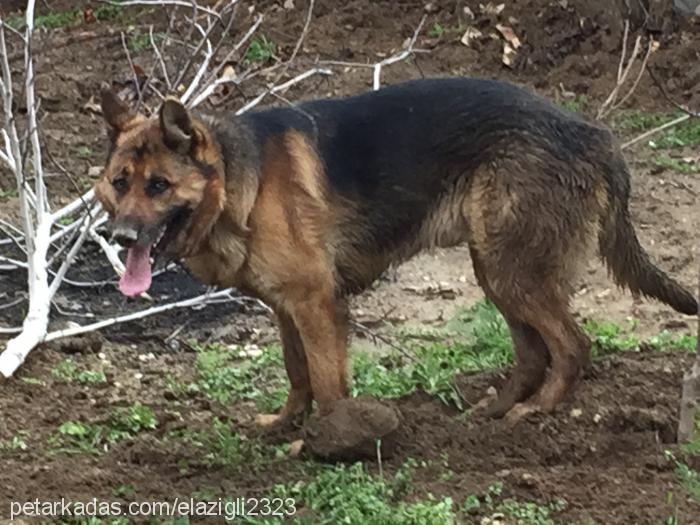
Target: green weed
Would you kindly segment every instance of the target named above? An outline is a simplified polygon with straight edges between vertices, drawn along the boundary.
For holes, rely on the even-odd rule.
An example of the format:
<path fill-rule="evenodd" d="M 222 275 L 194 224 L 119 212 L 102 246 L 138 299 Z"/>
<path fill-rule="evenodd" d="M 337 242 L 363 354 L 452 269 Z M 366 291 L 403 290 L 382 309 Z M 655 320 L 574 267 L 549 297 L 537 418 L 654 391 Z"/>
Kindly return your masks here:
<path fill-rule="evenodd" d="M 575 95 L 574 97 L 561 99 L 558 104 L 565 109 L 571 112 L 577 113 L 581 113 L 586 107 L 588 103 L 587 97 L 584 95 Z"/>
<path fill-rule="evenodd" d="M 84 385 L 91 385 L 103 383 L 107 381 L 106 377 L 103 371 L 96 371 L 83 369 L 71 359 L 69 358 L 62 361 L 52 369 L 52 374 L 55 378 L 68 383 L 75 382 Z"/>
<path fill-rule="evenodd" d="M 204 452 L 204 461 L 207 465 L 218 466 L 244 466 L 250 468 L 262 462 L 268 452 L 259 441 L 250 440 L 246 437 L 232 430 L 232 423 L 215 418 L 210 431 L 185 431 L 177 435 L 172 436 L 183 440 Z M 275 456 L 271 452 L 268 456 Z"/>
<path fill-rule="evenodd" d="M 150 35 L 151 34 L 139 31 L 135 31 L 129 38 L 127 45 L 132 54 L 138 54 L 150 48 L 151 46 L 151 40 Z M 153 37 L 155 41 L 162 40 L 166 37 L 163 33 L 154 33 Z"/>
<path fill-rule="evenodd" d="M 439 38 L 445 33 L 445 29 L 442 25 L 437 22 L 432 26 L 432 27 L 428 33 L 428 36 L 432 38 Z"/>
<path fill-rule="evenodd" d="M 680 173 L 687 174 L 693 173 L 699 169 L 692 164 L 681 159 L 671 157 L 667 154 L 663 153 L 655 157 L 654 160 L 655 165 L 664 168 Z"/>
<path fill-rule="evenodd" d="M 22 451 L 27 450 L 28 446 L 23 436 L 15 436 L 8 440 L 0 440 L 0 452 L 7 451 Z"/>
<path fill-rule="evenodd" d="M 244 62 L 247 64 L 258 62 L 262 63 L 270 60 L 275 57 L 277 50 L 276 44 L 272 40 L 268 40 L 264 35 L 259 38 L 253 39 L 245 55 Z"/>
<path fill-rule="evenodd" d="M 697 501 L 700 502 L 700 474 L 691 468 L 685 463 L 675 457 L 670 451 L 666 451 L 667 458 L 674 462 L 676 467 L 675 472 L 679 479 L 681 485 L 690 496 Z M 696 443 L 694 447 L 700 448 L 700 446 Z"/>
<path fill-rule="evenodd" d="M 615 323 L 607 322 L 600 322 L 592 320 L 586 320 L 583 325 L 584 330 L 591 340 L 591 352 L 593 358 L 616 352 L 634 350 L 638 348 L 640 343 L 639 338 L 630 333 L 626 333 L 628 330 Z"/>
<path fill-rule="evenodd" d="M 655 336 L 653 336 L 646 341 L 646 345 L 655 350 L 660 351 L 682 350 L 690 352 L 695 352 L 697 345 L 697 336 L 689 334 L 677 334 L 665 330 Z"/>
<path fill-rule="evenodd" d="M 495 483 L 489 487 L 484 495 L 469 495 L 464 501 L 461 508 L 462 512 L 467 515 L 479 514 L 487 517 L 495 514 L 502 515 L 506 523 L 513 523 L 519 525 L 555 525 L 552 515 L 562 511 L 567 506 L 566 502 L 562 500 L 546 505 L 530 502 L 524 502 L 508 498 L 502 498 L 503 483 Z"/>
<path fill-rule="evenodd" d="M 55 452 L 70 453 L 87 453 L 96 454 L 114 444 L 134 437 L 141 432 L 155 429 L 158 423 L 152 408 L 137 402 L 130 406 L 114 411 L 105 423 L 85 423 L 74 421 L 63 423 L 49 439 L 49 444 Z"/>

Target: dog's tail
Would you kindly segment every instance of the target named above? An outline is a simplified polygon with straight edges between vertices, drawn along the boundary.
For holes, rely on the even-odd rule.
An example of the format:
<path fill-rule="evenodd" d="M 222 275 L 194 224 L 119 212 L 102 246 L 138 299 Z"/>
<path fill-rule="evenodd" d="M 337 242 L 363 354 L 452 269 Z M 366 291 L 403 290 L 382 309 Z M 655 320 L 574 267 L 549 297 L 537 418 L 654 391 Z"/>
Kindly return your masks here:
<path fill-rule="evenodd" d="M 622 191 L 625 195 L 610 195 L 611 199 L 609 213 L 603 218 L 599 241 L 600 254 L 618 285 L 626 287 L 634 294 L 640 294 L 657 299 L 667 304 L 679 312 L 689 315 L 696 315 L 698 311 L 698 303 L 695 297 L 681 285 L 656 266 L 640 244 L 631 221 L 627 204 L 628 198 L 628 186 Z"/>

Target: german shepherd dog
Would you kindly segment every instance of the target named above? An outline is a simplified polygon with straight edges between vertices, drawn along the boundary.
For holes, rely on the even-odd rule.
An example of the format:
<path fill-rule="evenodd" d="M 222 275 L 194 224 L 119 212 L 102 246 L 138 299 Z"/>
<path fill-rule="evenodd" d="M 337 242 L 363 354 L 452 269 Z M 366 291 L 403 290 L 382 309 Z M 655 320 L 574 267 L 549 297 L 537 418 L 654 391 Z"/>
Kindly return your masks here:
<path fill-rule="evenodd" d="M 654 265 L 639 243 L 629 215 L 630 173 L 610 131 L 565 111 L 526 90 L 504 82 L 469 78 L 415 80 L 352 97 L 309 101 L 294 106 L 212 118 L 192 114 L 175 99 L 166 99 L 155 119 L 132 113 L 110 90 L 102 93 L 102 108 L 111 136 L 111 150 L 95 193 L 110 215 L 114 240 L 129 248 L 120 290 L 131 297 L 147 290 L 151 282 L 151 256 L 180 260 L 203 283 L 236 288 L 269 304 L 278 317 L 290 390 L 281 414 L 258 417 L 261 425 L 281 424 L 309 412 L 314 399 L 322 414 L 347 393 L 348 295 L 365 289 L 388 268 L 426 249 L 467 243 L 476 277 L 488 298 L 498 307 L 510 328 L 517 364 L 508 382 L 485 413 L 517 419 L 532 411 L 552 411 L 572 390 L 589 356 L 589 341 L 569 311 L 574 281 L 589 252 L 596 249 L 618 285 L 665 303 L 683 314 L 697 314 L 696 298 Z"/>

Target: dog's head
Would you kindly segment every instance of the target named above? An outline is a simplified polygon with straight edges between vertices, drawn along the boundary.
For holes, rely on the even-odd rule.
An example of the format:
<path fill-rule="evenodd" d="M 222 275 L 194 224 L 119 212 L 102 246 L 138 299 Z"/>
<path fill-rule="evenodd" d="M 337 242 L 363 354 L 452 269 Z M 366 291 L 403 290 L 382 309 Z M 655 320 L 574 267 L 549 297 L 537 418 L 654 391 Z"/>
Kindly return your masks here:
<path fill-rule="evenodd" d="M 125 273 L 120 282 L 120 291 L 129 296 L 137 295 L 147 290 L 151 283 L 151 257 L 173 259 L 194 255 L 218 218 L 224 206 L 225 194 L 224 166 L 218 145 L 208 128 L 199 120 L 191 116 L 185 107 L 176 99 L 169 99 L 164 102 L 157 117 L 151 119 L 135 114 L 109 89 L 102 92 L 102 110 L 109 129 L 111 150 L 103 175 L 95 186 L 96 195 L 110 216 L 113 239 L 128 249 Z"/>

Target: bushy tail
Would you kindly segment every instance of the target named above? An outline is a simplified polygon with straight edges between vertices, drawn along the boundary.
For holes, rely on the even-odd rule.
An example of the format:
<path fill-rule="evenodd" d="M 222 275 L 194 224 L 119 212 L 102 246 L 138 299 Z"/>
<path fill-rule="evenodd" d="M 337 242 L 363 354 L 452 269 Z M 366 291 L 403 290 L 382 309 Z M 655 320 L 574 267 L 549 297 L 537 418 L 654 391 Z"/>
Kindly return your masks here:
<path fill-rule="evenodd" d="M 611 213 L 605 218 L 599 240 L 600 254 L 609 268 L 617 285 L 628 287 L 632 293 L 655 298 L 667 304 L 679 312 L 689 315 L 695 315 L 699 312 L 696 298 L 681 285 L 655 266 L 640 244 L 630 219 L 627 204 L 619 202 L 612 202 Z"/>

